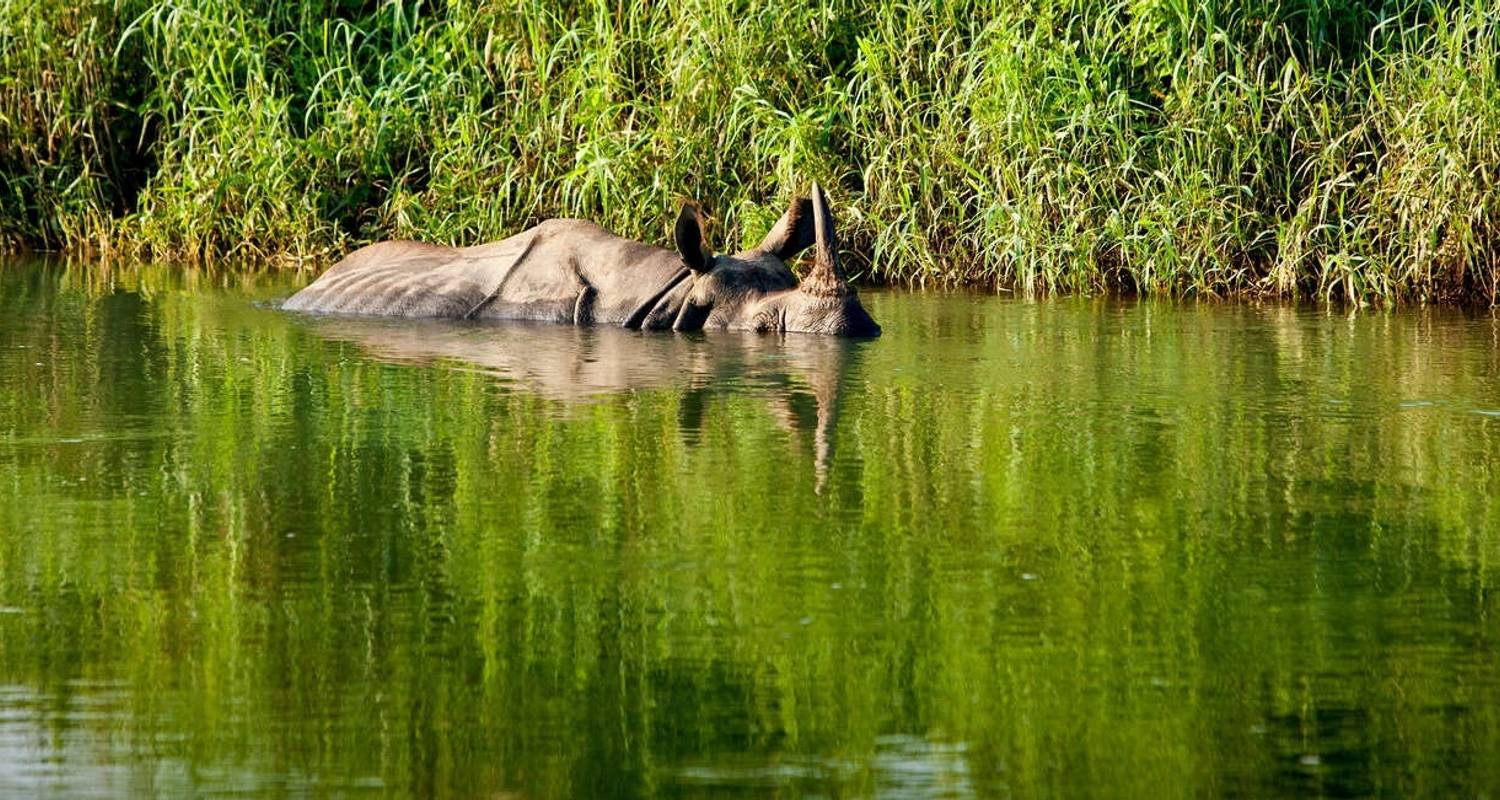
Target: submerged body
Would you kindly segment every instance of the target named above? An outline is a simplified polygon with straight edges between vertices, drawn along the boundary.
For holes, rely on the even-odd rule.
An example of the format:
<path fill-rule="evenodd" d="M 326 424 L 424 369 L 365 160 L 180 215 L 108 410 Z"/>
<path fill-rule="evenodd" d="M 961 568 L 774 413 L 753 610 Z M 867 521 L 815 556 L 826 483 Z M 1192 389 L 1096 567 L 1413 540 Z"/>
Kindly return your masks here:
<path fill-rule="evenodd" d="M 855 291 L 839 273 L 833 226 L 822 190 L 814 184 L 812 198 L 797 200 L 757 248 L 731 255 L 710 256 L 703 245 L 701 218 L 695 206 L 685 207 L 676 224 L 677 252 L 620 237 L 589 221 L 553 219 L 501 241 L 461 249 L 406 241 L 379 243 L 355 251 L 285 303 L 284 308 L 295 311 L 443 318 L 533 320 L 581 325 L 606 324 L 648 330 L 736 329 L 763 332 L 806 332 L 853 336 L 876 336 L 881 331 L 860 305 Z M 813 269 L 800 285 L 785 261 L 814 243 L 817 247 Z"/>

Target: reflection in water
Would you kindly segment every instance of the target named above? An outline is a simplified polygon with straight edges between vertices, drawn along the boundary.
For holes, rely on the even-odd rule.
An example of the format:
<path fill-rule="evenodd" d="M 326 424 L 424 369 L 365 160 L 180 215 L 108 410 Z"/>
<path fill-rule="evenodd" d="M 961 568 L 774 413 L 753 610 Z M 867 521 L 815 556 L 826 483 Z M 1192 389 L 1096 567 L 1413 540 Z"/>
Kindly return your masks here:
<path fill-rule="evenodd" d="M 497 324 L 426 320 L 396 320 L 372 317 L 323 316 L 305 318 L 312 329 L 329 338 L 357 343 L 379 358 L 424 364 L 440 360 L 481 369 L 545 397 L 573 401 L 632 391 L 669 388 L 683 391 L 679 420 L 683 435 L 690 442 L 700 435 L 704 408 L 715 394 L 746 394 L 764 397 L 778 423 L 789 432 L 806 432 L 810 438 L 819 492 L 825 483 L 843 375 L 866 342 L 819 336 L 774 337 L 735 333 L 715 335 L 665 336 L 607 327 L 576 328 L 547 324 Z"/>
<path fill-rule="evenodd" d="M 781 757 L 769 764 L 737 764 L 736 754 L 716 754 L 712 760 L 699 765 L 689 765 L 678 770 L 675 777 L 685 784 L 697 787 L 711 787 L 729 790 L 751 788 L 772 790 L 790 783 L 837 784 L 853 781 L 868 770 L 876 794 L 891 797 L 959 798 L 975 797 L 975 791 L 969 780 L 964 744 L 947 744 L 910 736 L 895 735 L 878 737 L 875 742 L 875 749 L 868 759 L 850 759 L 846 757 L 802 756 Z"/>
<path fill-rule="evenodd" d="M 883 292 L 862 294 L 887 335 L 867 344 L 797 338 L 647 336 L 602 329 L 402 323 L 289 316 L 263 304 L 291 293 L 288 280 L 144 269 L 110 273 L 8 265 L 0 277 L 0 794 L 303 794 L 532 797 L 786 795 L 914 797 L 1472 794 L 1500 783 L 1500 688 L 1491 582 L 1500 552 L 1500 419 L 1500 330 L 1492 318 L 1434 311 L 1352 315 L 1275 307 L 1047 301 Z"/>

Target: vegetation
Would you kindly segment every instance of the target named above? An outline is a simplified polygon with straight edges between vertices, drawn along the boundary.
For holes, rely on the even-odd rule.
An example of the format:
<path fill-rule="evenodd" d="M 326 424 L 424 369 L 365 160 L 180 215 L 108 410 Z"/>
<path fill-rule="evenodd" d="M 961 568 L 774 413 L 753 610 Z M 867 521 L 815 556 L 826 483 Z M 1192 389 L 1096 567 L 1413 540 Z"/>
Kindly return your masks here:
<path fill-rule="evenodd" d="M 88 4 L 0 0 L 0 240 L 10 247 L 89 249 L 152 258 L 331 258 L 358 242 L 399 235 L 459 243 L 502 236 L 548 215 L 589 216 L 626 234 L 664 241 L 673 199 L 690 193 L 718 212 L 726 244 L 753 241 L 811 178 L 833 187 L 853 261 L 875 280 L 993 284 L 1022 290 L 1275 295 L 1335 299 L 1500 301 L 1500 8 L 1492 1 L 1257 0 L 1201 3 L 1174 0 L 852 0 L 685 0 L 676 3 L 485 0 L 355 2 L 271 0 L 118 0 Z"/>

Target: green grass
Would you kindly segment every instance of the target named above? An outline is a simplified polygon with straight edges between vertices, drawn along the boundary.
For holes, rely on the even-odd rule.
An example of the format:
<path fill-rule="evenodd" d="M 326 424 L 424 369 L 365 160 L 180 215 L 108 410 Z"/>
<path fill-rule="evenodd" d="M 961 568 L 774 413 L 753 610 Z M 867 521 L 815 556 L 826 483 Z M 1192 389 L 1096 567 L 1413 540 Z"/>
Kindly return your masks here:
<path fill-rule="evenodd" d="M 1018 290 L 1284 296 L 1335 300 L 1500 302 L 1500 3 L 1325 0 L 1194 4 L 1185 0 L 1008 0 L 595 2 L 277 2 L 273 0 L 118 0 L 69 9 L 51 0 L 0 0 L 0 242 L 11 248 L 79 249 L 146 258 L 329 261 L 357 243 L 395 236 L 464 243 L 503 236 L 551 215 L 587 216 L 628 235 L 665 242 L 675 200 L 692 195 L 715 212 L 723 248 L 757 240 L 794 192 L 816 179 L 832 189 L 852 262 L 871 280 L 994 285 Z"/>

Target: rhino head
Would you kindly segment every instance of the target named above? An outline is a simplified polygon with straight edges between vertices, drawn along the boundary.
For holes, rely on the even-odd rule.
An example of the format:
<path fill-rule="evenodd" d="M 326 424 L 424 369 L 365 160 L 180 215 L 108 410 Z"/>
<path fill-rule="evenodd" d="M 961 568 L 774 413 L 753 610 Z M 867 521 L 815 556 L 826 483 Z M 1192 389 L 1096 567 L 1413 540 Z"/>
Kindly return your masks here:
<path fill-rule="evenodd" d="M 841 272 L 833 219 L 823 190 L 814 182 L 810 198 L 797 198 L 756 248 L 732 254 L 712 254 L 704 241 L 704 224 L 700 208 L 694 203 L 685 204 L 675 224 L 675 241 L 684 264 L 692 271 L 693 281 L 682 308 L 671 326 L 676 330 L 697 330 L 705 327 L 749 330 L 759 332 L 802 332 L 857 337 L 877 337 L 882 331 L 861 305 L 856 291 Z M 812 268 L 800 284 L 786 263 L 809 246 L 815 246 Z"/>

